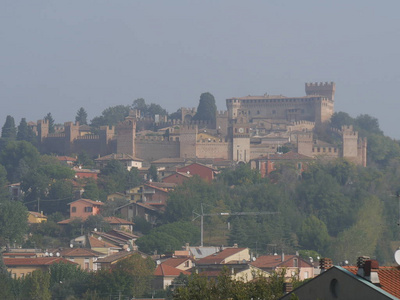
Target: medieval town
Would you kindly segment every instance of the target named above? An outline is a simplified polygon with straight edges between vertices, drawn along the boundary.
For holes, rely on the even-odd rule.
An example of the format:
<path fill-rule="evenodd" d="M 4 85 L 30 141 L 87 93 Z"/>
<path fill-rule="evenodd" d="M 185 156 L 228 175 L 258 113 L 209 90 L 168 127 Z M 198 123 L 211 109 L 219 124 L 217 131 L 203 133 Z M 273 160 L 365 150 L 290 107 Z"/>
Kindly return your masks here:
<path fill-rule="evenodd" d="M 400 134 L 396 125 L 400 103 L 396 98 L 400 77 L 398 62 L 400 43 L 394 38 L 399 30 L 398 11 L 400 4 L 393 0 L 382 6 L 370 1 L 336 2 L 304 1 L 139 1 L 135 0 L 31 1 L 2 1 L 0 24 L 2 42 L 0 63 L 0 300 L 297 300 L 400 299 Z"/>

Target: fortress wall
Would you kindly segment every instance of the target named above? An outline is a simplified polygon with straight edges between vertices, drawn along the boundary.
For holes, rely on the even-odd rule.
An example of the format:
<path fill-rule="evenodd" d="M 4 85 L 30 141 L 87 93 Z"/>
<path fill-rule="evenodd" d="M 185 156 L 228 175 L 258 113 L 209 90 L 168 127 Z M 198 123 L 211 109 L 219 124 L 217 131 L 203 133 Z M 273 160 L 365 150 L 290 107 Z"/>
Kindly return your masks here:
<path fill-rule="evenodd" d="M 220 158 L 229 159 L 229 143 L 227 142 L 210 142 L 207 141 L 203 142 L 197 142 L 196 147 L 196 153 L 198 158 Z"/>
<path fill-rule="evenodd" d="M 83 138 L 87 136 L 80 137 L 73 142 L 72 148 L 74 153 L 78 153 L 85 152 L 91 156 L 93 157 L 98 155 L 103 156 L 109 154 L 110 149 L 101 144 L 105 144 L 105 141 L 100 139 L 98 136 L 94 135 L 90 135 L 89 137 L 85 138 Z"/>
<path fill-rule="evenodd" d="M 315 97 L 311 98 L 295 98 L 273 99 L 247 100 L 242 100 L 241 103 L 240 109 L 247 111 L 248 117 L 251 118 L 263 116 L 263 117 L 273 119 L 282 119 L 292 121 L 302 120 L 315 121 L 315 116 L 316 112 L 315 109 L 316 103 L 320 97 Z"/>
<path fill-rule="evenodd" d="M 171 141 L 159 139 L 155 140 L 143 139 L 135 139 L 136 147 L 135 149 L 136 153 L 136 157 L 142 159 L 146 161 L 151 161 L 163 158 L 176 158 L 180 157 L 180 145 L 179 141 Z"/>
<path fill-rule="evenodd" d="M 60 155 L 66 155 L 70 154 L 68 151 L 69 148 L 65 146 L 67 143 L 65 135 L 61 134 L 53 134 L 50 138 L 50 136 L 43 139 L 41 147 L 42 152 L 45 153 L 52 153 Z"/>
<path fill-rule="evenodd" d="M 312 131 L 315 127 L 315 122 L 303 121 L 299 121 L 297 122 L 296 122 L 292 125 L 287 127 L 288 131 Z"/>

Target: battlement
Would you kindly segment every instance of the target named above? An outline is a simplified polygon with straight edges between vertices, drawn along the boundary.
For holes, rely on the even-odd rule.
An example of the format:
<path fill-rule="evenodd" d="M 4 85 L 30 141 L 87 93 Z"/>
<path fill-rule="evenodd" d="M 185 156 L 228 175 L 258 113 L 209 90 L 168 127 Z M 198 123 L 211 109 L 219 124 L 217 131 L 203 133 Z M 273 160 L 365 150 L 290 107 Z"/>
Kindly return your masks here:
<path fill-rule="evenodd" d="M 79 136 L 75 139 L 80 140 L 93 140 L 98 139 L 96 140 L 100 139 L 99 135 L 91 134 L 87 134 L 83 136 Z"/>
<path fill-rule="evenodd" d="M 65 136 L 65 133 L 51 133 L 47 135 L 47 138 L 65 138 L 66 134 Z"/>
<path fill-rule="evenodd" d="M 334 87 L 335 85 L 335 83 L 333 82 L 315 82 L 313 83 L 306 83 L 306 87 Z"/>
<path fill-rule="evenodd" d="M 217 111 L 217 117 L 228 117 L 228 112 L 226 109 L 225 111 L 223 110 L 219 111 Z"/>
<path fill-rule="evenodd" d="M 307 96 L 312 95 L 318 95 L 323 96 L 327 98 L 332 101 L 334 101 L 335 87 L 335 83 L 333 82 L 317 82 L 313 83 L 306 83 L 305 86 L 305 91 Z"/>
<path fill-rule="evenodd" d="M 201 139 L 197 140 L 197 143 L 202 143 L 213 144 L 217 144 L 226 143 L 228 142 L 224 139 L 213 138 L 215 139 L 208 138 L 210 139 Z"/>

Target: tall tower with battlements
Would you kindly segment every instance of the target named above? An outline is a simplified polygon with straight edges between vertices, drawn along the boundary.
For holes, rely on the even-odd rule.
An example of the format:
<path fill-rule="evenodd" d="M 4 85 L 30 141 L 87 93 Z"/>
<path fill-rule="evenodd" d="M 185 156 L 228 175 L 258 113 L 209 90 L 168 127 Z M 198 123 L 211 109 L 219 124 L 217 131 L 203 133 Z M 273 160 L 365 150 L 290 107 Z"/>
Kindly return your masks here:
<path fill-rule="evenodd" d="M 117 154 L 122 154 L 122 153 L 130 155 L 134 157 L 136 156 L 135 149 L 136 127 L 136 118 L 130 114 L 124 121 L 120 123 L 116 126 L 117 142 Z"/>
<path fill-rule="evenodd" d="M 189 125 L 185 124 L 180 127 L 180 134 L 179 138 L 180 144 L 180 157 L 183 158 L 197 158 L 196 147 L 198 129 L 198 125 Z"/>

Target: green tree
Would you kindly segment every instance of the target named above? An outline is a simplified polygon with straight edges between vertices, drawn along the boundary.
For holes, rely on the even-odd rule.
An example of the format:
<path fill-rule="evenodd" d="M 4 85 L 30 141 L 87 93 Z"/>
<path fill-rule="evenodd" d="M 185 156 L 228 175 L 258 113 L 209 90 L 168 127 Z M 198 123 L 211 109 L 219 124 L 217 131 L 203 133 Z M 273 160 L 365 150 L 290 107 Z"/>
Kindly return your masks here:
<path fill-rule="evenodd" d="M 339 129 L 342 129 L 342 126 L 347 125 L 354 125 L 355 122 L 353 118 L 348 114 L 344 112 L 335 112 L 332 116 L 330 122 L 331 127 Z"/>
<path fill-rule="evenodd" d="M 324 252 L 328 245 L 330 238 L 327 228 L 324 222 L 323 222 L 313 215 L 305 219 L 302 224 L 298 235 L 302 246 L 307 249 L 313 249 L 319 252 Z"/>
<path fill-rule="evenodd" d="M 155 182 L 159 181 L 158 180 L 158 171 L 156 166 L 155 165 L 151 165 L 148 171 L 150 179 Z"/>
<path fill-rule="evenodd" d="M 15 140 L 16 138 L 17 131 L 16 130 L 15 122 L 13 117 L 9 115 L 7 115 L 5 123 L 2 128 L 1 137 L 4 139 L 11 140 Z"/>
<path fill-rule="evenodd" d="M 133 254 L 133 255 L 116 263 L 111 270 L 100 270 L 95 273 L 93 277 L 91 289 L 93 291 L 97 291 L 104 295 L 121 293 L 123 295 L 137 298 L 150 291 L 155 265 L 153 261 L 149 258 L 144 258 L 139 254 Z"/>
<path fill-rule="evenodd" d="M 82 195 L 83 198 L 87 199 L 96 200 L 100 200 L 100 196 L 99 189 L 95 180 L 93 179 L 88 179 L 88 180 L 84 188 L 84 192 Z"/>
<path fill-rule="evenodd" d="M 7 188 L 7 172 L 4 166 L 0 165 L 0 203 L 10 199 L 10 194 Z"/>
<path fill-rule="evenodd" d="M 25 141 L 14 141 L 7 144 L 7 145 L 0 154 L 0 163 L 6 168 L 8 180 L 11 182 L 17 182 L 21 179 L 18 175 L 18 169 L 21 164 L 23 160 L 27 167 L 31 169 L 36 167 L 38 163 L 40 155 L 36 148 L 31 144 Z"/>
<path fill-rule="evenodd" d="M 44 118 L 44 120 L 48 121 L 49 125 L 49 133 L 54 133 L 55 131 L 55 123 L 54 118 L 53 118 L 51 113 L 49 112 Z"/>
<path fill-rule="evenodd" d="M 35 135 L 31 128 L 28 125 L 25 118 L 22 118 L 18 127 L 18 131 L 17 136 L 16 135 L 17 140 L 21 141 L 23 140 L 29 142 L 33 144 L 36 144 L 36 140 Z"/>
<path fill-rule="evenodd" d="M 169 119 L 173 119 L 182 120 L 182 111 L 180 107 L 176 112 L 172 113 L 169 115 Z"/>
<path fill-rule="evenodd" d="M 217 109 L 214 96 L 211 93 L 207 92 L 201 94 L 197 111 L 196 115 L 192 118 L 195 120 L 203 120 L 215 122 L 216 118 Z"/>
<path fill-rule="evenodd" d="M 50 285 L 50 275 L 48 272 L 44 272 L 40 270 L 35 270 L 30 274 L 25 277 L 24 290 L 25 299 L 44 300 L 51 300 Z"/>
<path fill-rule="evenodd" d="M 148 107 L 145 101 L 145 99 L 141 98 L 137 98 L 139 99 L 134 100 L 132 105 L 132 109 L 135 109 L 139 111 L 140 112 L 140 116 L 142 116 L 142 117 L 146 115 Z"/>
<path fill-rule="evenodd" d="M 82 106 L 77 112 L 75 119 L 75 122 L 79 122 L 80 125 L 87 125 L 87 113 L 86 111 Z"/>
<path fill-rule="evenodd" d="M 25 206 L 21 202 L 9 201 L 4 202 L 0 203 L 0 244 L 5 245 L 6 243 L 21 242 L 28 229 L 28 221 L 27 223 L 28 216 L 28 212 Z"/>
<path fill-rule="evenodd" d="M 109 126 L 118 124 L 120 122 L 124 121 L 125 117 L 129 116 L 130 106 L 118 105 L 116 106 L 110 107 L 106 109 L 103 111 L 101 116 L 96 117 L 92 119 L 91 124 L 92 126 L 97 127 L 108 125 L 110 125 Z"/>
<path fill-rule="evenodd" d="M 194 244 L 198 242 L 200 237 L 199 229 L 190 222 L 177 222 L 175 223 L 170 223 L 151 230 L 150 233 L 136 240 L 136 244 L 139 246 L 140 251 L 151 254 L 155 251 L 162 253 L 171 252 L 175 250 L 180 249 L 183 244 L 187 243 Z"/>

